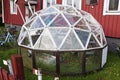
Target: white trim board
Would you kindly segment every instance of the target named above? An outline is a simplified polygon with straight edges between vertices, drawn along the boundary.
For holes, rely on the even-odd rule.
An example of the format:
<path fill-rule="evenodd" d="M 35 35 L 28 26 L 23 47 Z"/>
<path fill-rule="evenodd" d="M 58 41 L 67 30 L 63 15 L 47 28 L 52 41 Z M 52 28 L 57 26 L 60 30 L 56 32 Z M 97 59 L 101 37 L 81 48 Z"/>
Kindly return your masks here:
<path fill-rule="evenodd" d="M 3 0 L 2 1 L 2 21 L 4 24 L 4 7 Z"/>

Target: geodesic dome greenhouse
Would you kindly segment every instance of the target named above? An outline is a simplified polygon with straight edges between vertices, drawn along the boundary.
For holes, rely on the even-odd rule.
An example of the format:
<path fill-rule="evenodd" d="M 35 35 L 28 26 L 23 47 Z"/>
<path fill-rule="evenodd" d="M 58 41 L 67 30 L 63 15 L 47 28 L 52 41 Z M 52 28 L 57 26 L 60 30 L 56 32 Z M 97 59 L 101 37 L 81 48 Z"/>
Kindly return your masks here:
<path fill-rule="evenodd" d="M 54 5 L 47 8 L 34 13 L 26 23 L 22 26 L 18 39 L 18 45 L 24 49 L 25 47 L 26 51 L 22 50 L 21 54 L 23 57 L 24 62 L 26 62 L 25 58 L 26 59 L 29 58 L 34 60 L 30 62 L 32 66 L 37 68 L 39 67 L 43 69 L 43 71 L 48 72 L 53 72 L 58 74 L 83 73 L 91 71 L 102 68 L 106 62 L 107 56 L 107 43 L 102 27 L 91 14 L 81 10 L 77 10 L 76 8 L 69 6 L 58 5 Z M 27 52 L 33 56 L 34 54 L 34 57 L 30 57 L 25 55 Z"/>

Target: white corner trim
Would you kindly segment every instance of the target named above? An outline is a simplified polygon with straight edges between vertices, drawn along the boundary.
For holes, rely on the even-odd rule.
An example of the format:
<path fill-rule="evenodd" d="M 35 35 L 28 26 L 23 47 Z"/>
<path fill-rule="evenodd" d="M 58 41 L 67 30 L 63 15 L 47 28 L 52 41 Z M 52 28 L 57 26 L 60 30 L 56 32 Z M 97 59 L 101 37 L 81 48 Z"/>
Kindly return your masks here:
<path fill-rule="evenodd" d="M 3 0 L 2 1 L 2 21 L 4 24 L 4 9 Z"/>
<path fill-rule="evenodd" d="M 106 0 L 104 0 L 103 11 L 103 15 L 106 15 L 106 11 L 105 13 L 107 7 L 106 4 Z"/>
<path fill-rule="evenodd" d="M 80 10 L 82 10 L 82 0 L 80 0 L 79 4 L 80 2 Z"/>

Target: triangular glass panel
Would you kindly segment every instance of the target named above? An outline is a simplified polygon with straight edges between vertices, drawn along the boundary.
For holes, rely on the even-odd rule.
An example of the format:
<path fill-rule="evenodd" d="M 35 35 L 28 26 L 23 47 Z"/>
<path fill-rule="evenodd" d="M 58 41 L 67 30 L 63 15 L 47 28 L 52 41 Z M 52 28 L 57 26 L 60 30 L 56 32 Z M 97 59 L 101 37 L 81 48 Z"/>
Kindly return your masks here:
<path fill-rule="evenodd" d="M 27 33 L 24 38 L 21 44 L 22 45 L 30 47 L 30 42 L 29 39 L 30 41 L 28 34 L 29 33 Z"/>
<path fill-rule="evenodd" d="M 93 29 L 94 36 L 95 35 L 96 35 L 100 34 L 100 30 Z"/>
<path fill-rule="evenodd" d="M 49 30 L 45 30 L 43 35 L 41 35 L 41 39 L 40 37 L 38 43 L 36 43 L 35 48 L 46 50 L 56 49 L 54 48 L 56 48 L 53 43 L 50 37 L 50 33 Z"/>
<path fill-rule="evenodd" d="M 71 50 L 72 49 L 73 50 L 78 49 L 82 49 L 81 45 L 80 44 L 73 31 L 71 31 L 67 37 L 61 48 L 61 49 L 66 50 L 64 49 Z"/>
<path fill-rule="evenodd" d="M 91 37 L 89 41 L 88 46 L 87 48 L 91 48 L 100 47 L 98 43 L 92 34 Z"/>
<path fill-rule="evenodd" d="M 62 11 L 66 9 L 66 6 L 55 6 L 58 10 Z"/>
<path fill-rule="evenodd" d="M 82 10 L 79 10 L 79 11 L 83 16 L 88 15 L 90 14 Z"/>
<path fill-rule="evenodd" d="M 33 20 L 30 21 L 25 24 L 25 26 L 28 27 L 26 28 L 31 27 L 31 25 L 33 22 Z"/>
<path fill-rule="evenodd" d="M 75 30 L 75 31 L 77 34 L 79 38 L 83 44 L 85 46 L 88 40 L 89 34 L 88 32 L 83 31 L 79 30 Z"/>
<path fill-rule="evenodd" d="M 70 7 L 66 9 L 66 13 L 72 14 L 75 15 L 79 15 L 78 12 L 77 13 L 73 7 Z"/>
<path fill-rule="evenodd" d="M 46 9 L 41 11 L 41 14 L 50 13 L 55 13 L 56 12 L 57 14 L 58 11 L 52 7 L 50 7 Z"/>
<path fill-rule="evenodd" d="M 97 35 L 97 38 L 100 43 L 102 43 L 101 40 L 101 39 L 100 35 Z"/>
<path fill-rule="evenodd" d="M 102 40 L 104 46 L 106 43 L 107 43 L 105 37 L 103 33 L 102 34 Z"/>
<path fill-rule="evenodd" d="M 98 27 L 89 25 L 92 31 L 95 31 L 97 28 Z"/>
<path fill-rule="evenodd" d="M 81 19 L 75 27 L 86 30 L 89 30 L 89 28 L 88 28 L 86 23 L 84 19 Z"/>
<path fill-rule="evenodd" d="M 37 18 L 33 23 L 30 28 L 32 29 L 37 28 L 43 27 L 44 26 L 39 18 Z"/>
<path fill-rule="evenodd" d="M 65 37 L 68 32 L 69 29 L 67 28 L 51 28 L 49 29 L 52 36 L 57 46 L 58 48 Z"/>
<path fill-rule="evenodd" d="M 36 17 L 38 15 L 35 14 L 31 16 L 30 19 L 32 19 Z"/>
<path fill-rule="evenodd" d="M 87 15 L 85 19 L 86 19 L 86 21 L 90 26 L 99 25 L 99 24 L 91 15 Z"/>
<path fill-rule="evenodd" d="M 56 19 L 50 24 L 50 27 L 68 27 L 69 26 L 67 22 L 65 20 L 62 15 L 58 15 Z"/>
<path fill-rule="evenodd" d="M 57 14 L 47 14 L 49 15 L 45 15 L 41 16 L 41 17 L 47 26 L 48 23 L 49 24 L 56 15 Z"/>
<path fill-rule="evenodd" d="M 22 41 L 24 37 L 27 33 L 26 28 L 25 30 L 24 25 L 21 29 L 21 31 L 18 38 L 18 42 L 21 42 Z"/>
<path fill-rule="evenodd" d="M 74 15 L 64 14 L 67 19 L 70 23 L 72 25 L 76 23 L 80 18 L 80 17 Z"/>
<path fill-rule="evenodd" d="M 34 45 L 40 36 L 42 34 L 43 30 L 37 30 L 35 35 L 31 35 L 33 45 Z"/>

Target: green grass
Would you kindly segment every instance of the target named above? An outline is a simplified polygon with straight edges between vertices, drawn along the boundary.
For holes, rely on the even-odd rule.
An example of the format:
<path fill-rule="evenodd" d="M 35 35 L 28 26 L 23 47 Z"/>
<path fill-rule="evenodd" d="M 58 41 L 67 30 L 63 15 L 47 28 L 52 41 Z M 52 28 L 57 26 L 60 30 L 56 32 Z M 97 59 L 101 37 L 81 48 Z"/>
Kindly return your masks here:
<path fill-rule="evenodd" d="M 94 73 L 88 74 L 84 77 L 82 76 L 70 76 L 60 77 L 60 80 L 120 80 L 120 57 L 118 57 L 118 55 L 114 52 L 109 52 L 108 54 L 108 58 L 107 63 L 104 67 L 103 70 L 102 70 L 98 72 L 95 71 Z M 5 69 L 8 70 L 8 67 L 4 65 L 3 66 L 2 60 L 5 59 L 5 60 L 10 59 L 11 55 L 15 54 L 17 53 L 17 49 L 13 49 L 12 47 L 12 49 L 8 48 L 7 50 L 7 48 L 3 50 L 2 51 L 3 47 L 0 46 L 0 66 Z M 33 74 L 32 74 L 31 70 L 27 69 L 28 68 L 24 68 L 25 74 L 25 80 L 37 80 L 37 76 Z M 46 75 L 43 74 L 43 80 L 54 80 L 54 76 L 50 76 Z"/>

